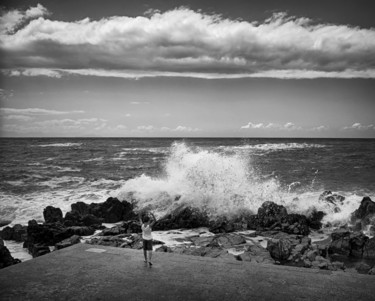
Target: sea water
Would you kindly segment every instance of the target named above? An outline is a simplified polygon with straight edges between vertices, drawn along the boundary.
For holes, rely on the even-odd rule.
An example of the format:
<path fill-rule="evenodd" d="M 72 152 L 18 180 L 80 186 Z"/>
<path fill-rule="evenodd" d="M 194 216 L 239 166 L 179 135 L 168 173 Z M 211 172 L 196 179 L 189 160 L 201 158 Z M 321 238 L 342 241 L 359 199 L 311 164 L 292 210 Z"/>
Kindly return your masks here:
<path fill-rule="evenodd" d="M 182 204 L 194 206 L 203 209 L 213 218 L 220 215 L 230 215 L 244 211 L 255 212 L 264 201 L 271 201 L 285 206 L 290 213 L 307 213 L 314 208 L 326 212 L 325 221 L 336 223 L 347 223 L 351 214 L 359 205 L 364 195 L 374 199 L 375 193 L 375 139 L 289 139 L 189 138 L 46 138 L 1 138 L 0 143 L 0 220 L 11 220 L 13 224 L 26 224 L 31 218 L 43 223 L 43 209 L 49 205 L 61 208 L 64 214 L 70 210 L 70 205 L 78 201 L 89 203 L 105 201 L 110 196 L 133 201 L 137 209 L 148 208 L 160 216 Z M 326 202 L 319 200 L 319 196 L 325 189 L 343 195 L 345 199 L 338 212 Z"/>

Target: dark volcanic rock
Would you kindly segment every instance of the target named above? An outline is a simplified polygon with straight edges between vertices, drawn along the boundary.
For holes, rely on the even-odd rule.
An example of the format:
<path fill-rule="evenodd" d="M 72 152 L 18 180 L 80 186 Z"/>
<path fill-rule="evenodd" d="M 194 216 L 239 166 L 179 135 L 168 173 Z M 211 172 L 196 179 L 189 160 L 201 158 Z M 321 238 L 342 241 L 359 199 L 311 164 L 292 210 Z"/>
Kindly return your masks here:
<path fill-rule="evenodd" d="M 182 228 L 188 228 L 209 227 L 209 219 L 206 213 L 203 212 L 196 208 L 188 207 L 179 207 L 171 213 L 158 220 L 155 224 L 153 228 L 155 230 L 166 230 Z"/>
<path fill-rule="evenodd" d="M 269 252 L 272 258 L 276 260 L 281 262 L 286 261 L 289 257 L 293 248 L 293 244 L 292 243 L 289 239 L 282 238 L 280 239 L 272 239 L 268 240 L 267 245 L 267 249 Z"/>
<path fill-rule="evenodd" d="M 251 245 L 245 247 L 245 252 L 241 254 L 236 256 L 236 259 L 242 261 L 246 261 L 259 263 L 268 264 L 273 264 L 276 262 L 275 261 L 271 256 L 267 249 L 266 249 L 259 245 Z"/>
<path fill-rule="evenodd" d="M 70 230 L 59 223 L 47 224 L 39 224 L 34 220 L 28 221 L 27 234 L 27 239 L 24 243 L 24 247 L 28 249 L 30 253 L 34 256 L 39 256 L 49 252 L 48 246 L 52 246 L 61 241 L 73 235 Z"/>
<path fill-rule="evenodd" d="M 51 223 L 60 222 L 60 224 L 63 220 L 63 216 L 62 212 L 60 208 L 56 208 L 52 206 L 47 206 L 43 211 L 43 215 L 46 223 Z"/>
<path fill-rule="evenodd" d="M 322 211 L 318 211 L 314 209 L 307 218 L 309 227 L 313 229 L 318 230 L 322 228 L 322 220 L 325 215 L 326 214 Z"/>
<path fill-rule="evenodd" d="M 78 225 L 81 223 L 85 225 L 90 225 L 97 224 L 103 222 L 109 223 L 113 223 L 121 221 L 125 221 L 137 217 L 133 210 L 133 205 L 126 201 L 120 201 L 116 198 L 109 197 L 105 202 L 101 203 L 95 203 L 87 204 L 82 202 L 78 202 L 71 205 L 71 212 L 67 213 L 64 220 L 69 225 Z M 96 217 L 97 219 L 93 218 Z"/>
<path fill-rule="evenodd" d="M 365 229 L 366 226 L 371 224 L 375 226 L 375 202 L 374 202 L 368 197 L 364 197 L 362 200 L 360 205 L 358 209 L 354 211 L 351 217 L 351 220 L 354 225 L 356 225 L 356 229 L 359 230 Z"/>
<path fill-rule="evenodd" d="M 21 261 L 12 257 L 7 247 L 3 245 L 5 244 L 3 242 L 0 238 L 0 269 L 7 267 L 14 264 L 20 263 Z"/>
<path fill-rule="evenodd" d="M 27 227 L 19 224 L 15 224 L 13 228 L 8 226 L 6 227 L 1 231 L 0 232 L 0 237 L 1 237 L 5 240 L 14 240 L 18 242 L 22 242 L 26 240 L 27 238 Z"/>
<path fill-rule="evenodd" d="M 353 233 L 345 229 L 339 229 L 331 234 L 332 241 L 329 246 L 329 252 L 334 253 L 361 258 L 365 255 L 365 251 L 368 250 L 367 254 L 371 253 L 371 248 L 368 247 L 369 243 L 369 238 L 361 232 L 355 232 Z"/>
<path fill-rule="evenodd" d="M 328 191 L 324 191 L 319 197 L 319 200 L 327 202 L 328 204 L 332 206 L 335 212 L 339 212 L 341 211 L 340 207 L 345 199 L 345 197 L 337 194 L 332 194 L 332 192 L 327 190 Z"/>
<path fill-rule="evenodd" d="M 74 235 L 56 244 L 55 247 L 57 250 L 72 246 L 72 245 L 80 243 L 80 238 L 82 238 L 78 235 Z"/>
<path fill-rule="evenodd" d="M 268 201 L 263 203 L 261 207 L 258 210 L 258 224 L 260 227 L 267 228 L 273 227 L 276 225 L 281 225 L 282 221 L 288 216 L 287 211 L 285 207 L 281 205 L 278 205 L 272 202 Z"/>

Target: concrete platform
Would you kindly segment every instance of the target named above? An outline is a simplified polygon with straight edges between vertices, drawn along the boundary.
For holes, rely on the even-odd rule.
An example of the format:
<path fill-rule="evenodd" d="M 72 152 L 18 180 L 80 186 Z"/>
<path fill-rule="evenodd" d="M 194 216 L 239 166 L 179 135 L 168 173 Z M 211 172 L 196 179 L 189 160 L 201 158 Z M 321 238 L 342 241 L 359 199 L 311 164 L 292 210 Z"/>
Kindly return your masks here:
<path fill-rule="evenodd" d="M 80 244 L 13 266 L 0 270 L 0 300 L 217 300 L 221 301 L 254 300 L 375 300 L 375 277 L 365 275 L 268 265 L 254 264 L 245 262 L 163 253 L 154 253 L 154 264 L 152 268 L 145 267 L 143 261 L 143 252 L 135 250 Z"/>

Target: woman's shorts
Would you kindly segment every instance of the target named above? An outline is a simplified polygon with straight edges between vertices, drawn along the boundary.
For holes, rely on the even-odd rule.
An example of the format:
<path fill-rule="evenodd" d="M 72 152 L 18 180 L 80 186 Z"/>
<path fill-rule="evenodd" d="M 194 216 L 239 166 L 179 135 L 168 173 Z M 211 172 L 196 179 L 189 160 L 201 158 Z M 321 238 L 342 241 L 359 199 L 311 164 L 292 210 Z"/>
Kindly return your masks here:
<path fill-rule="evenodd" d="M 152 251 L 152 245 L 153 247 L 152 240 L 147 240 L 143 239 L 143 250 L 147 250 Z"/>

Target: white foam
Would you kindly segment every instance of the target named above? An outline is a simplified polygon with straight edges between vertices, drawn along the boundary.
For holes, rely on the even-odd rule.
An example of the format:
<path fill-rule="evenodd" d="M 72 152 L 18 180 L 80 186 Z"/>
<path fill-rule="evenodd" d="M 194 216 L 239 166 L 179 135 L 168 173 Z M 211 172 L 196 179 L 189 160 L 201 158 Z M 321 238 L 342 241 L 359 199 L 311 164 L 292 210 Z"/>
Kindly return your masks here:
<path fill-rule="evenodd" d="M 44 144 L 34 145 L 32 146 L 43 147 L 75 147 L 80 146 L 83 144 L 81 143 L 52 143 L 50 144 Z"/>
<path fill-rule="evenodd" d="M 250 145 L 250 144 L 239 146 L 222 146 L 218 147 L 227 151 L 246 151 L 250 150 L 263 151 L 270 152 L 268 151 L 290 150 L 298 149 L 315 148 L 323 148 L 326 146 L 321 144 L 305 143 L 263 143 L 265 144 L 260 144 Z"/>
<path fill-rule="evenodd" d="M 11 254 L 13 258 L 16 258 L 21 260 L 22 262 L 25 261 L 32 259 L 32 255 L 29 254 L 26 248 L 23 248 L 23 244 L 21 241 L 21 243 L 13 241 L 7 241 L 4 241 L 4 245 L 7 247 Z"/>
<path fill-rule="evenodd" d="M 165 164 L 164 174 L 159 177 L 152 177 L 144 175 L 128 180 L 117 192 L 118 199 L 136 199 L 138 208 L 147 208 L 160 213 L 164 213 L 172 210 L 181 204 L 185 204 L 205 210 L 210 216 L 229 215 L 245 210 L 256 213 L 259 207 L 266 201 L 272 201 L 286 207 L 289 213 L 295 213 L 308 214 L 313 208 L 324 211 L 326 215 L 324 221 L 334 223 L 343 223 L 349 221 L 351 213 L 358 208 L 362 197 L 355 195 L 345 195 L 346 199 L 340 207 L 341 212 L 335 212 L 334 207 L 328 203 L 319 200 L 320 191 L 293 192 L 293 187 L 299 183 L 291 183 L 288 190 L 282 189 L 277 179 L 273 177 L 261 178 L 251 169 L 251 156 L 238 153 L 223 154 L 199 148 L 192 148 L 183 143 L 174 143 Z M 303 144 L 291 144 L 290 148 L 306 146 Z"/>

